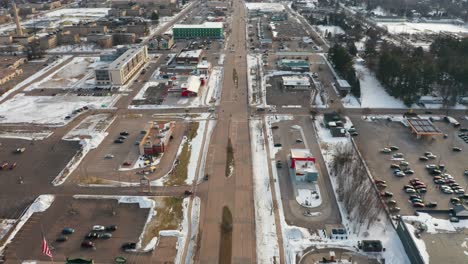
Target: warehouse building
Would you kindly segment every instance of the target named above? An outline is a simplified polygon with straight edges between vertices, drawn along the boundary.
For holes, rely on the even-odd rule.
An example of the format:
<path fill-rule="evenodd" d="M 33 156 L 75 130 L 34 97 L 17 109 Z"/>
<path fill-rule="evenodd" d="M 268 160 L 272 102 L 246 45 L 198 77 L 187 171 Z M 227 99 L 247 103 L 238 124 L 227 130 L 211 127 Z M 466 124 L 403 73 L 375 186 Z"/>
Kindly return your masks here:
<path fill-rule="evenodd" d="M 143 65 L 147 62 L 149 58 L 147 48 L 146 46 L 137 46 L 130 48 L 108 65 L 101 68 L 95 70 L 96 83 L 99 85 L 107 85 L 111 84 L 120 86 L 125 84 L 132 76 L 140 70 Z"/>
<path fill-rule="evenodd" d="M 305 76 L 297 75 L 293 76 L 282 76 L 283 88 L 286 90 L 309 90 L 311 86 L 309 77 Z"/>
<path fill-rule="evenodd" d="M 202 24 L 177 24 L 173 26 L 173 35 L 174 39 L 184 39 L 199 38 L 203 38 L 220 39 L 224 37 L 224 30 L 222 22 L 206 22 Z"/>
<path fill-rule="evenodd" d="M 298 71 L 303 72 L 309 71 L 310 65 L 308 61 L 296 59 L 282 59 L 277 62 L 277 65 L 280 70 L 294 71 Z"/>

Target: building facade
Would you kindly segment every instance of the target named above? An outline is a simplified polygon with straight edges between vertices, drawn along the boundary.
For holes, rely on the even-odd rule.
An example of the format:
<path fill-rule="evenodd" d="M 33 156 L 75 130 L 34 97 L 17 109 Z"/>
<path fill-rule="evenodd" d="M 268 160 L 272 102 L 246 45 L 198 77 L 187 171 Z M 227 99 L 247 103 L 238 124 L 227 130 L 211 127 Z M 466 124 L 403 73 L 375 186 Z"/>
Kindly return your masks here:
<path fill-rule="evenodd" d="M 173 33 L 174 39 L 182 39 L 201 38 L 222 39 L 224 36 L 224 28 L 222 22 L 204 22 L 206 23 L 196 25 L 194 24 L 190 25 L 182 24 L 177 24 L 173 26 Z"/>
<path fill-rule="evenodd" d="M 111 84 L 120 86 L 125 84 L 134 74 L 138 72 L 145 63 L 149 60 L 148 51 L 146 46 L 135 46 L 137 47 L 132 47 L 127 50 L 115 60 L 105 67 L 99 68 L 95 70 L 96 83 L 99 85 L 107 85 Z"/>

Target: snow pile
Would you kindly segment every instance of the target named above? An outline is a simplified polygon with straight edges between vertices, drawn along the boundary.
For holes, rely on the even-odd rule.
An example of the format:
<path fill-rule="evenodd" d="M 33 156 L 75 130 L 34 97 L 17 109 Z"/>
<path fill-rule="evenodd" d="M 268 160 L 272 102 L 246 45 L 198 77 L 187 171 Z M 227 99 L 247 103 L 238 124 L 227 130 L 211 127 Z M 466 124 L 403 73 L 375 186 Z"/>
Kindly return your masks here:
<path fill-rule="evenodd" d="M 267 154 L 266 152 L 265 139 L 263 132 L 263 122 L 260 120 L 252 120 L 249 123 L 251 139 L 252 162 L 257 165 L 253 167 L 254 183 L 254 200 L 255 210 L 257 259 L 258 263 L 273 263 L 274 258 L 279 259 L 279 246 L 276 228 L 275 218 L 273 214 L 273 203 L 269 176 Z"/>
<path fill-rule="evenodd" d="M 361 107 L 364 108 L 407 108 L 402 101 L 391 96 L 385 91 L 385 89 L 372 73 L 369 70 L 366 66 L 360 63 L 356 63 L 354 66 L 358 77 L 360 81 L 361 93 Z"/>
<path fill-rule="evenodd" d="M 53 132 L 51 131 L 43 131 L 33 132 L 22 130 L 17 130 L 15 131 L 0 131 L 0 138 L 12 138 L 28 140 L 43 140 L 47 138 L 53 134 Z"/>
<path fill-rule="evenodd" d="M 426 231 L 431 234 L 435 234 L 442 231 L 445 232 L 457 232 L 457 229 L 464 229 L 468 228 L 468 219 L 461 220 L 457 223 L 452 223 L 447 219 L 443 219 L 435 218 L 430 215 L 426 213 L 419 212 L 417 216 L 402 216 L 402 219 L 406 222 L 416 222 L 424 224 L 428 227 Z M 409 224 L 405 225 L 408 226 Z"/>
<path fill-rule="evenodd" d="M 223 65 L 224 63 L 225 58 L 225 54 L 224 53 L 220 55 L 218 61 L 218 65 Z"/>
<path fill-rule="evenodd" d="M 253 55 L 249 54 L 247 57 L 247 79 L 248 85 L 249 101 L 251 105 L 257 105 L 261 102 L 260 97 L 262 93 L 261 88 L 259 85 L 258 78 L 262 78 L 262 67 L 260 62 L 261 58 L 261 55 Z"/>
<path fill-rule="evenodd" d="M 54 195 L 50 195 L 46 194 L 48 195 L 41 195 L 36 198 L 36 199 L 30 206 L 23 214 L 18 221 L 16 225 L 6 240 L 0 248 L 0 253 L 1 251 L 2 253 L 5 248 L 12 240 L 19 231 L 34 213 L 37 213 L 46 211 L 51 205 L 54 201 L 55 200 L 55 196 Z"/>
<path fill-rule="evenodd" d="M 78 115 L 72 115 L 73 111 L 84 106 L 88 106 L 91 109 L 107 108 L 111 107 L 120 96 L 118 95 L 96 97 L 90 96 L 59 95 L 55 96 L 27 96 L 21 92 L 0 105 L 0 123 L 20 123 L 43 124 L 51 126 L 63 126 Z M 69 115 L 71 118 L 67 120 L 64 118 Z"/>
<path fill-rule="evenodd" d="M 2 240 L 4 236 L 8 233 L 11 228 L 12 228 L 16 221 L 15 219 L 4 219 L 0 220 L 0 240 Z"/>
<path fill-rule="evenodd" d="M 297 189 L 297 193 L 296 200 L 301 206 L 309 208 L 314 208 L 320 206 L 322 202 L 321 195 L 317 184 L 317 189 L 316 187 L 315 193 L 309 189 L 299 188 Z M 318 198 L 315 197 L 319 196 L 318 197 Z"/>

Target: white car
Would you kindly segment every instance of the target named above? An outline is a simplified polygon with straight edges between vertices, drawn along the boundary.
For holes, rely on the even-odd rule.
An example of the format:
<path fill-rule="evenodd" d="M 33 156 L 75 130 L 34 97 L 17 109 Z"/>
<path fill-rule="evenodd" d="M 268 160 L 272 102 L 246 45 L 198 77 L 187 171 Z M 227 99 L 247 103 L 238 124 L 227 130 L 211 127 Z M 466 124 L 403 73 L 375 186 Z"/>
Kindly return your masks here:
<path fill-rule="evenodd" d="M 379 151 L 386 154 L 387 154 L 391 152 L 391 149 L 387 148 L 384 148 Z"/>
<path fill-rule="evenodd" d="M 114 158 L 114 155 L 110 154 L 107 154 L 103 157 L 106 159 L 110 159 Z"/>
<path fill-rule="evenodd" d="M 455 192 L 451 189 L 441 189 L 443 193 L 448 194 L 452 194 Z"/>
<path fill-rule="evenodd" d="M 101 225 L 94 225 L 92 229 L 94 231 L 104 231 L 105 229 L 105 227 Z"/>
<path fill-rule="evenodd" d="M 405 191 L 407 193 L 416 193 L 416 190 L 412 188 L 406 188 Z"/>

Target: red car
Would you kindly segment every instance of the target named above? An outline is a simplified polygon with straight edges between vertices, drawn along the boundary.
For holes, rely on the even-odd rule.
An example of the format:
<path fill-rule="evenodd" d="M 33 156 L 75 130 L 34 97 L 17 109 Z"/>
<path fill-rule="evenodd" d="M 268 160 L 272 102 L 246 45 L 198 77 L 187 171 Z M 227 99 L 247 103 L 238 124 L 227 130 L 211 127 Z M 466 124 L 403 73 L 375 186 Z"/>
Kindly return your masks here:
<path fill-rule="evenodd" d="M 14 170 L 12 169 L 16 168 L 17 164 L 16 162 L 14 163 L 12 163 L 9 168 L 10 170 Z"/>
<path fill-rule="evenodd" d="M 126 161 L 123 163 L 123 166 L 129 166 L 132 164 L 130 162 Z"/>
<path fill-rule="evenodd" d="M 375 184 L 384 184 L 387 182 L 384 180 L 376 179 L 375 182 Z"/>
<path fill-rule="evenodd" d="M 422 208 L 426 206 L 422 203 L 416 202 L 417 203 L 413 203 L 413 207 L 420 208 Z"/>
<path fill-rule="evenodd" d="M 3 163 L 0 167 L 0 169 L 4 170 L 2 169 L 7 169 L 9 164 L 7 163 L 9 162 L 7 162 Z"/>

